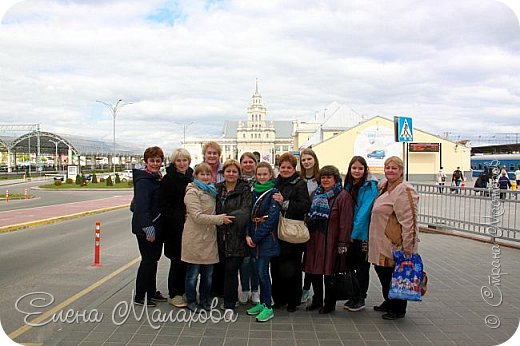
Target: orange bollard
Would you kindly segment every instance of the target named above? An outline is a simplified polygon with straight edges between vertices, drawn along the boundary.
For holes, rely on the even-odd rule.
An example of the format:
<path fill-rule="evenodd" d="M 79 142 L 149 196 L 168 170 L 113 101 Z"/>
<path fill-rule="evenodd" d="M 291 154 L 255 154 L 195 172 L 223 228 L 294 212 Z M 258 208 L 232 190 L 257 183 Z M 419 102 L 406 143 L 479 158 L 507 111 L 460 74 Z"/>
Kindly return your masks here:
<path fill-rule="evenodd" d="M 96 222 L 95 233 L 95 245 L 94 264 L 92 265 L 97 266 L 101 266 L 100 259 L 100 222 Z"/>
<path fill-rule="evenodd" d="M 28 190 L 26 189 L 24 189 L 24 199 L 27 200 L 28 198 Z"/>
<path fill-rule="evenodd" d="M 9 192 L 10 191 L 6 190 L 5 199 L 6 197 L 6 203 L 8 203 L 9 197 Z"/>

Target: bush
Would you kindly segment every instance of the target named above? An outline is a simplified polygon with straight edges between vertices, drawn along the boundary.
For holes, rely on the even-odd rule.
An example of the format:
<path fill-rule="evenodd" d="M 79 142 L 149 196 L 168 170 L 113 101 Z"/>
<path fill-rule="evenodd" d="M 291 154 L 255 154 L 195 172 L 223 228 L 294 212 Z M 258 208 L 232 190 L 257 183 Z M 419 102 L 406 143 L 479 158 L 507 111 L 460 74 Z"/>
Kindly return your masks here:
<path fill-rule="evenodd" d="M 60 186 L 62 185 L 62 181 L 59 179 L 55 179 L 54 181 L 54 185 L 56 186 Z"/>
<path fill-rule="evenodd" d="M 82 174 L 81 179 L 81 186 L 86 186 L 87 184 L 87 180 L 84 175 L 85 174 Z"/>
<path fill-rule="evenodd" d="M 95 172 L 93 172 L 92 177 L 92 183 L 98 183 L 97 177 Z"/>
<path fill-rule="evenodd" d="M 106 180 L 106 186 L 113 186 L 113 182 L 111 177 L 110 174 Z"/>
<path fill-rule="evenodd" d="M 76 176 L 75 184 L 77 185 L 81 185 L 82 183 L 82 179 L 80 175 L 78 173 Z"/>
<path fill-rule="evenodd" d="M 119 174 L 116 173 L 115 176 L 115 183 L 117 184 L 121 183 L 121 178 L 120 180 Z"/>
<path fill-rule="evenodd" d="M 133 185 L 133 180 L 129 180 L 127 184 L 128 184 L 128 187 L 133 187 L 134 183 Z"/>
<path fill-rule="evenodd" d="M 66 181 L 67 184 L 73 184 L 73 179 L 71 178 L 67 178 Z"/>
<path fill-rule="evenodd" d="M 100 183 L 104 183 L 105 181 L 105 180 L 102 176 L 99 181 Z"/>

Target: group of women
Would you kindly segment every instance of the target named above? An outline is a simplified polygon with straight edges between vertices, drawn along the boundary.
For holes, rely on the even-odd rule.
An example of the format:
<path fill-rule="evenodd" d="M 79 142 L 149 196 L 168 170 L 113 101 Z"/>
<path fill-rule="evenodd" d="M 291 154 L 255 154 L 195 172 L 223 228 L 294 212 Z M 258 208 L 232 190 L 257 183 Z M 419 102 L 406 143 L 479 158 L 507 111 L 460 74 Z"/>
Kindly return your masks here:
<path fill-rule="evenodd" d="M 215 141 L 203 146 L 204 162 L 190 169 L 191 155 L 184 149 L 175 150 L 165 176 L 161 178 L 159 169 L 165 157 L 158 146 L 145 150 L 145 170 L 134 170 L 134 195 L 132 229 L 136 236 L 142 257 L 137 276 L 134 303 L 153 306 L 159 301 L 167 301 L 177 307 L 186 307 L 191 310 L 211 308 L 210 296 L 223 297 L 224 316 L 233 316 L 238 303 L 253 303 L 247 312 L 262 323 L 274 317 L 274 309 L 286 308 L 287 312 L 293 312 L 310 298 L 311 286 L 315 295 L 305 309 L 325 314 L 335 311 L 336 303 L 333 287 L 339 256 L 346 258 L 349 270 L 355 272 L 360 284 L 359 295 L 343 304 L 346 310 L 358 311 L 364 308 L 369 282 L 370 262 L 374 266 L 381 283 L 384 302 L 373 309 L 386 313 L 382 317 L 390 320 L 405 317 L 406 301 L 390 299 L 388 293 L 394 265 L 392 251 L 400 248 L 408 255 L 417 251 L 416 206 L 419 198 L 413 187 L 403 182 L 403 161 L 397 157 L 389 157 L 384 164 L 385 179 L 380 187 L 370 176 L 365 158 L 358 156 L 351 158 L 344 182 L 337 167 L 328 165 L 320 169 L 318 159 L 310 148 L 300 153 L 300 172 L 297 172 L 297 158 L 288 152 L 279 156 L 277 177 L 269 163 L 259 162 L 253 153 L 244 153 L 238 161 L 232 159 L 220 163 L 221 148 Z M 294 244 L 278 239 L 279 215 L 292 219 L 305 221 L 310 232 L 310 240 L 303 244 Z M 164 254 L 171 260 L 168 282 L 169 300 L 156 289 L 157 264 L 164 243 Z M 197 301 L 197 283 L 200 276 L 199 288 Z M 302 271 L 306 274 L 302 284 Z"/>

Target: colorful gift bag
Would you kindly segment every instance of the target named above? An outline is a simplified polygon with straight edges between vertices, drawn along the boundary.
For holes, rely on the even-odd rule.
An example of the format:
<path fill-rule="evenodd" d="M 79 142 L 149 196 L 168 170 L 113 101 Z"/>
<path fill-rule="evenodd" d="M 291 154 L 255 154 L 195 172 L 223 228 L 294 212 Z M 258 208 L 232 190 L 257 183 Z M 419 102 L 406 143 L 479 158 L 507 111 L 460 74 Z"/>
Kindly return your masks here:
<path fill-rule="evenodd" d="M 423 278 L 423 265 L 422 260 L 419 254 L 413 254 L 409 257 L 405 257 L 404 252 L 399 250 L 393 252 L 395 265 L 388 297 L 392 299 L 396 299 L 416 301 L 421 301 L 421 293 Z"/>

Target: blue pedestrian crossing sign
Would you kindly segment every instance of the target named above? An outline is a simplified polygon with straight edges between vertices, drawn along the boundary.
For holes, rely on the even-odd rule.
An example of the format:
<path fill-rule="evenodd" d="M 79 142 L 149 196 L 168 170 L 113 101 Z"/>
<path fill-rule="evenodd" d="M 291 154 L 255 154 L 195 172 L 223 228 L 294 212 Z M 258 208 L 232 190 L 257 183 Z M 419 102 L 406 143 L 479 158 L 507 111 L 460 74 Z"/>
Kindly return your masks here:
<path fill-rule="evenodd" d="M 396 142 L 413 142 L 413 126 L 411 117 L 394 117 L 395 137 Z"/>

